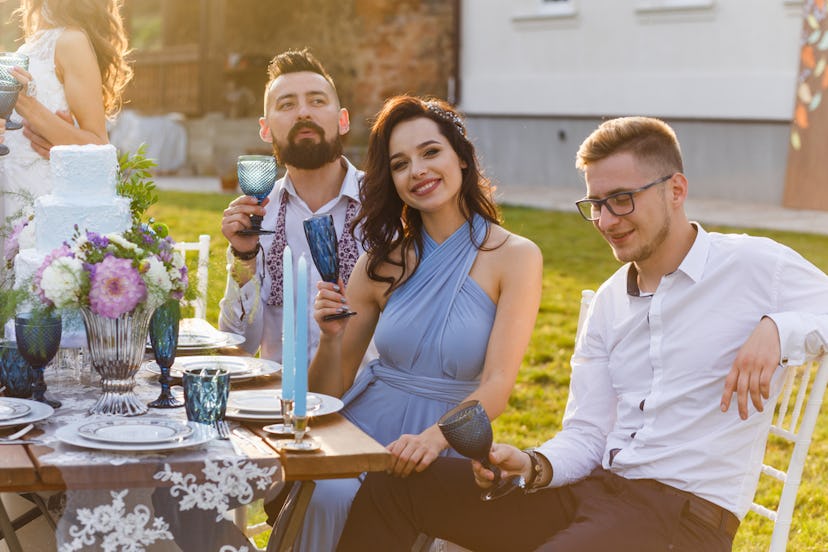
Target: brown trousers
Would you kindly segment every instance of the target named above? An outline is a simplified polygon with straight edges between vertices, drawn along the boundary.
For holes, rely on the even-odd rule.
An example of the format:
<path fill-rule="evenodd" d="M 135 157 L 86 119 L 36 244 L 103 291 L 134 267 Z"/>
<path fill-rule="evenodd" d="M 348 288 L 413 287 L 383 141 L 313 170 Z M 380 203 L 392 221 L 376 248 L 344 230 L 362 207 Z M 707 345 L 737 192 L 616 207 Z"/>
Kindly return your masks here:
<path fill-rule="evenodd" d="M 370 473 L 355 499 L 338 550 L 342 551 L 399 550 L 408 552 L 420 532 L 453 542 L 475 551 L 538 550 L 562 552 L 623 551 L 729 551 L 739 522 L 734 515 L 707 501 L 652 480 L 628 480 L 601 469 L 595 470 L 588 478 L 573 485 L 525 494 L 519 490 L 491 502 L 481 502 L 479 488 L 475 485 L 468 460 L 440 458 L 422 473 L 403 479 L 380 473 Z"/>

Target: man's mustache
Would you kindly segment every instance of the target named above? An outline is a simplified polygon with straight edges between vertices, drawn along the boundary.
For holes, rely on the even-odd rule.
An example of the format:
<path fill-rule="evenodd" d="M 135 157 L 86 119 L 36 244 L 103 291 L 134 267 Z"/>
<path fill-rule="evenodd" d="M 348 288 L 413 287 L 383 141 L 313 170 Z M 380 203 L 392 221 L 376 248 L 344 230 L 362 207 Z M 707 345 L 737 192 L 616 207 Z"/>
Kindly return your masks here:
<path fill-rule="evenodd" d="M 299 132 L 305 129 L 309 129 L 315 131 L 323 140 L 325 136 L 324 129 L 315 123 L 311 121 L 300 121 L 295 124 L 291 129 L 288 135 L 288 140 L 291 142 L 295 142 L 296 136 Z"/>

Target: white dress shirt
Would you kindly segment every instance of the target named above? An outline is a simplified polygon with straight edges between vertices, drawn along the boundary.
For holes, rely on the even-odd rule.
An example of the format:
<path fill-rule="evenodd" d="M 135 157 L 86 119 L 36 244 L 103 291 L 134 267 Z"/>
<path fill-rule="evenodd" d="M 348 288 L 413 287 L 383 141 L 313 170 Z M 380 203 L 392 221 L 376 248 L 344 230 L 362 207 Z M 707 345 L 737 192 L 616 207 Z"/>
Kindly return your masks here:
<path fill-rule="evenodd" d="M 781 365 L 798 365 L 824 352 L 828 330 L 828 276 L 791 249 L 769 239 L 731 234 L 707 233 L 699 225 L 694 244 L 676 271 L 663 277 L 653 295 L 639 295 L 635 268 L 627 263 L 599 288 L 591 304 L 586 325 L 573 354 L 570 392 L 561 432 L 538 449 L 549 459 L 555 472 L 551 486 L 561 486 L 584 478 L 599 465 L 629 479 L 653 479 L 707 499 L 744 518 L 755 490 L 775 399 L 780 391 L 783 369 L 775 371 L 768 407 L 761 414 L 751 405 L 747 421 L 739 418 L 735 393 L 728 412 L 719 409 L 724 382 L 737 353 L 763 316 L 771 317 L 780 331 Z"/>
<path fill-rule="evenodd" d="M 272 280 L 264 261 L 264 255 L 269 254 L 273 239 L 273 234 L 260 235 L 260 242 L 264 254 L 260 251 L 256 261 L 256 275 L 240 288 L 231 275 L 231 267 L 234 259 L 228 247 L 227 254 L 227 282 L 224 296 L 220 303 L 219 326 L 221 330 L 244 335 L 246 340 L 243 346 L 248 352 L 253 353 L 260 349 L 260 357 L 280 362 L 282 357 L 282 306 L 268 306 L 267 301 L 270 294 Z M 316 293 L 316 285 L 321 279 L 313 263 L 302 224 L 303 220 L 317 214 L 332 214 L 337 235 L 342 236 L 349 199 L 359 202 L 359 188 L 363 173 L 357 169 L 343 157 L 347 170 L 338 196 L 313 213 L 306 204 L 296 193 L 294 186 L 287 175 L 278 181 L 270 195 L 270 199 L 261 227 L 271 230 L 275 228 L 282 192 L 290 194 L 290 199 L 286 206 L 285 229 L 287 244 L 292 252 L 294 277 L 299 257 L 304 254 L 309 266 L 308 312 L 312 314 L 312 308 Z M 319 326 L 309 314 L 309 359 L 313 357 L 319 342 Z M 362 253 L 362 244 L 357 239 L 357 249 Z"/>

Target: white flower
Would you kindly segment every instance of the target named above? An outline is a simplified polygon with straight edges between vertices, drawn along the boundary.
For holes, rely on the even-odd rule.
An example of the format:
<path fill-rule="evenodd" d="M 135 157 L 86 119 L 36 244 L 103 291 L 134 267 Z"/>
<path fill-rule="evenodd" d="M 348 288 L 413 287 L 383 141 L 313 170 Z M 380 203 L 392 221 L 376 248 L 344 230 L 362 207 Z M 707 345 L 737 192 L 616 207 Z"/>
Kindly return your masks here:
<path fill-rule="evenodd" d="M 130 241 L 126 239 L 120 234 L 113 233 L 111 234 L 107 234 L 106 237 L 111 243 L 116 245 L 124 249 L 129 250 L 137 250 L 138 246 Z"/>
<path fill-rule="evenodd" d="M 53 302 L 56 307 L 60 308 L 73 305 L 77 300 L 81 284 L 81 274 L 84 266 L 80 260 L 70 257 L 60 257 L 43 270 L 41 282 L 41 287 L 46 298 Z"/>
<path fill-rule="evenodd" d="M 36 244 L 35 229 L 34 230 L 35 225 L 31 223 L 24 228 L 22 230 L 18 238 L 19 249 L 22 250 L 35 248 Z"/>
<path fill-rule="evenodd" d="M 159 293 L 168 296 L 172 288 L 172 281 L 165 265 L 154 255 L 146 259 L 148 267 L 146 272 L 143 276 L 146 284 L 151 293 Z"/>

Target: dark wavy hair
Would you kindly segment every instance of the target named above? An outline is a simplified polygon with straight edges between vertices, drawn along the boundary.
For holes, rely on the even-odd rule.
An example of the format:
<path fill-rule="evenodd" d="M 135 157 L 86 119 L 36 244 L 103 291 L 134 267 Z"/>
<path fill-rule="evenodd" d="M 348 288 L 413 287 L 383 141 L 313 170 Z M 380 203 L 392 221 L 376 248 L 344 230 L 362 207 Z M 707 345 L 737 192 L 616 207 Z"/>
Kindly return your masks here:
<path fill-rule="evenodd" d="M 288 50 L 281 53 L 272 58 L 268 65 L 268 80 L 265 85 L 264 94 L 264 100 L 266 104 L 271 84 L 280 76 L 287 74 L 301 72 L 312 72 L 321 75 L 331 86 L 337 96 L 335 100 L 339 101 L 337 89 L 332 77 L 317 58 L 306 48 L 299 50 Z"/>
<path fill-rule="evenodd" d="M 492 184 L 481 172 L 473 144 L 468 139 L 462 119 L 455 109 L 442 100 L 417 98 L 406 94 L 388 99 L 378 114 L 372 126 L 365 163 L 365 176 L 360 192 L 361 208 L 350 229 L 355 236 L 355 228 L 361 228 L 363 247 L 368 254 L 367 274 L 372 280 L 389 283 L 388 294 L 401 284 L 408 271 L 408 254 L 411 250 L 422 251 L 423 242 L 421 213 L 405 204 L 398 195 L 391 176 L 389 146 L 391 133 L 399 123 L 418 118 L 427 118 L 435 122 L 441 132 L 458 156 L 468 166 L 462 170 L 459 206 L 464 217 L 469 221 L 475 213 L 490 223 L 500 224 L 500 213 L 492 197 Z M 401 277 L 384 276 L 379 273 L 379 268 L 386 263 L 402 267 Z M 398 248 L 401 258 L 395 259 L 390 256 Z M 474 240 L 472 229 L 469 224 L 469 232 Z M 416 265 L 410 270 L 413 275 Z"/>
<path fill-rule="evenodd" d="M 26 38 L 35 33 L 41 20 L 46 13 L 48 18 L 47 24 L 59 27 L 72 27 L 82 30 L 88 37 L 96 56 L 103 85 L 102 91 L 105 112 L 109 118 L 114 117 L 120 110 L 123 103 L 123 93 L 134 73 L 126 58 L 129 54 L 128 42 L 121 15 L 119 0 L 23 0 L 15 14 L 20 20 Z"/>

